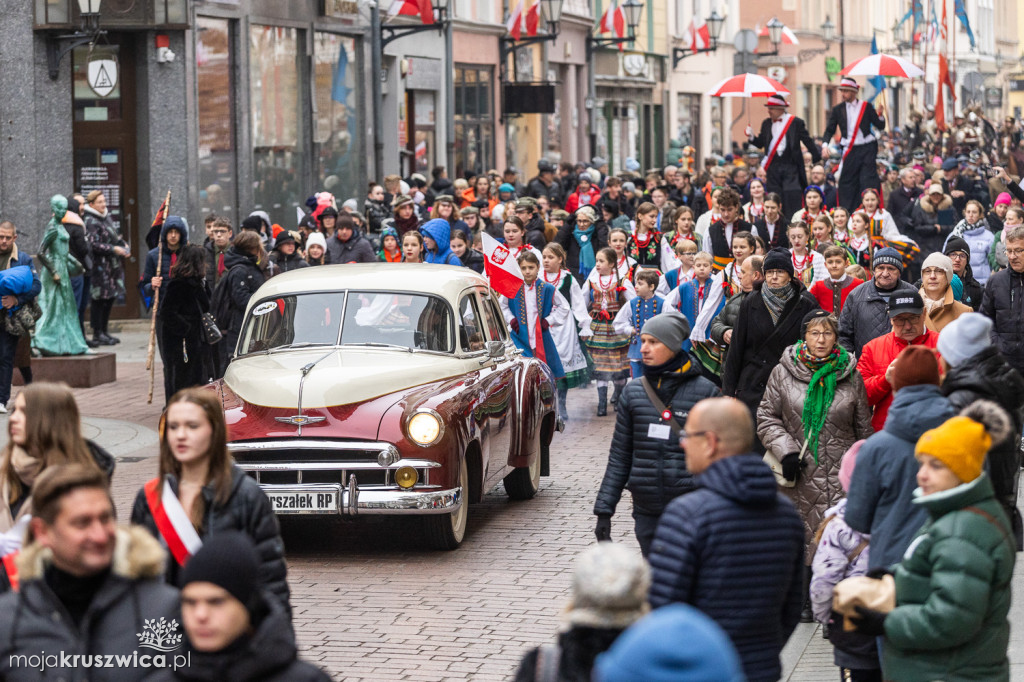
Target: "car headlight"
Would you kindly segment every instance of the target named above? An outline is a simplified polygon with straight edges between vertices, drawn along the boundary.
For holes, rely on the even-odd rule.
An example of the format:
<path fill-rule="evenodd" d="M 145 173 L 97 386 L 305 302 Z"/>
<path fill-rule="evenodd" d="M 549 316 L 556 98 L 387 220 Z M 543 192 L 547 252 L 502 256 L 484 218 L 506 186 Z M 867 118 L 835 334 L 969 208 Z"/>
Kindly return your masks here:
<path fill-rule="evenodd" d="M 407 424 L 407 432 L 410 439 L 419 446 L 428 446 L 439 440 L 442 434 L 442 424 L 440 419 L 437 414 L 431 411 L 423 411 L 416 414 L 410 418 Z"/>

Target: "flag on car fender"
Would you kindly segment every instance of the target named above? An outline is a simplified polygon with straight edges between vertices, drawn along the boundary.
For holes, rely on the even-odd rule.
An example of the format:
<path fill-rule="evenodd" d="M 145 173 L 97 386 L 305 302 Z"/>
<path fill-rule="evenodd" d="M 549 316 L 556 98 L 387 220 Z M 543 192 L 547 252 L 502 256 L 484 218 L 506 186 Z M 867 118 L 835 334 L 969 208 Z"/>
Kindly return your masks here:
<path fill-rule="evenodd" d="M 513 298 L 525 282 L 520 267 L 508 248 L 485 232 L 481 232 L 482 244 L 485 257 L 485 270 L 491 286 L 494 290 L 508 298 Z"/>

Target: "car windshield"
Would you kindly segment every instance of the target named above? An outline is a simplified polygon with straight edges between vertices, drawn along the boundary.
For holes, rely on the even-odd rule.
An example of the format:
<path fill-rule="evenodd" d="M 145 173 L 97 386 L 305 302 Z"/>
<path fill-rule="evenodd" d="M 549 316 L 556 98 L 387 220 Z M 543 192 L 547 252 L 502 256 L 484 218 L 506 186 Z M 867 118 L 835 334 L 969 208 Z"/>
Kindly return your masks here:
<path fill-rule="evenodd" d="M 452 315 L 449 306 L 440 298 L 418 294 L 357 291 L 289 295 L 260 302 L 251 308 L 239 349 L 239 354 L 307 347 L 330 346 L 340 344 L 379 346 L 450 353 L 454 349 Z"/>

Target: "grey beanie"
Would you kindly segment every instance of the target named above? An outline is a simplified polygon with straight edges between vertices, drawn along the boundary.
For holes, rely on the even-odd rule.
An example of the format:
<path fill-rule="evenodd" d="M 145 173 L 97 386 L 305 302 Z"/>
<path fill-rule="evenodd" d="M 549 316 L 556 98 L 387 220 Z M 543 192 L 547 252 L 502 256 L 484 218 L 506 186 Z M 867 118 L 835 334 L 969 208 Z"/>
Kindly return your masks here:
<path fill-rule="evenodd" d="M 993 323 L 985 314 L 973 313 L 965 313 L 942 329 L 937 344 L 937 349 L 945 361 L 952 367 L 958 366 L 977 354 L 991 344 L 990 335 Z"/>
<path fill-rule="evenodd" d="M 689 338 L 690 332 L 690 326 L 686 317 L 674 311 L 668 311 L 657 315 L 649 319 L 643 326 L 641 333 L 651 335 L 665 345 L 679 352 L 685 340 Z"/>
<path fill-rule="evenodd" d="M 649 611 L 647 596 L 650 584 L 650 573 L 646 562 L 639 552 L 617 543 L 601 542 L 590 546 L 576 558 L 573 582 L 573 595 L 563 619 L 570 625 L 598 628 L 626 628 Z"/>

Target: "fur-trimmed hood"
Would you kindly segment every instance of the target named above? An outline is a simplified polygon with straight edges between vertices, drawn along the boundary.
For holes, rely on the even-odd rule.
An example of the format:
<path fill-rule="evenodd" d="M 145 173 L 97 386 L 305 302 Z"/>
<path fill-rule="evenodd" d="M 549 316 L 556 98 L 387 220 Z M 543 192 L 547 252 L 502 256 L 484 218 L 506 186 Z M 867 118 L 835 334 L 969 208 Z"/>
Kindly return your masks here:
<path fill-rule="evenodd" d="M 114 554 L 112 560 L 112 574 L 131 580 L 160 578 L 165 571 L 166 553 L 157 540 L 144 528 L 136 526 L 122 526 L 117 529 Z M 20 582 L 42 578 L 45 569 L 52 561 L 52 551 L 33 541 L 25 546 L 18 555 L 17 563 Z"/>
<path fill-rule="evenodd" d="M 918 202 L 922 210 L 923 211 L 928 214 L 932 214 L 936 212 L 936 210 L 931 201 L 927 199 L 927 193 L 919 197 Z M 939 205 L 937 210 L 945 210 L 951 208 L 953 203 L 952 198 L 949 194 L 942 194 L 942 200 Z"/>

